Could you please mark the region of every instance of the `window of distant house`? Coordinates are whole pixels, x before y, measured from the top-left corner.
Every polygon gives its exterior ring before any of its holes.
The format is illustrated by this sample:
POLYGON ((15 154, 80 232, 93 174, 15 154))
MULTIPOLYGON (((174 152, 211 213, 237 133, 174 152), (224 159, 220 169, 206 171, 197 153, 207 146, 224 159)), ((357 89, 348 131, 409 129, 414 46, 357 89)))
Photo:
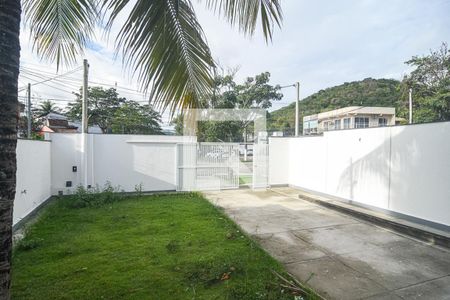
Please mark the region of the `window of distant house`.
POLYGON ((329 127, 329 122, 324 122, 324 131, 328 131, 329 127))
POLYGON ((368 128, 369 126, 369 118, 367 117, 355 117, 355 128, 368 128))
POLYGON ((341 120, 335 120, 335 129, 337 130, 341 129, 341 120))
POLYGON ((383 126, 387 126, 387 119, 385 118, 379 118, 378 121, 378 126, 382 127, 383 126))
POLYGON ((350 118, 346 118, 344 119, 343 120, 343 128, 345 129, 349 129, 350 127, 350 118))

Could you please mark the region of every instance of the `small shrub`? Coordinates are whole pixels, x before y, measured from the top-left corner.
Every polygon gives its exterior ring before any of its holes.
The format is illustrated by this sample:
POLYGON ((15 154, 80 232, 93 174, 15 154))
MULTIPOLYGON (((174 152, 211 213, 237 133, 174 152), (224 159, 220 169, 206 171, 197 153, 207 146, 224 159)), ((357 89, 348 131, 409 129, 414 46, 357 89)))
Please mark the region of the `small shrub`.
POLYGON ((71 201, 69 203, 69 207, 73 208, 96 207, 115 202, 122 200, 124 196, 119 192, 121 192, 120 187, 116 187, 112 186, 110 182, 107 182, 102 189, 98 184, 95 188, 91 189, 87 189, 82 186, 78 186, 75 192, 71 197, 71 201))
POLYGON ((135 192, 137 197, 142 197, 143 195, 143 184, 141 183, 137 185, 135 185, 135 192))
POLYGON ((86 207, 90 204, 95 200, 93 192, 86 189, 82 186, 78 186, 74 194, 71 199, 70 206, 74 208, 81 208, 86 207))
POLYGON ((104 187, 102 191, 97 195, 99 197, 96 197, 98 202, 97 205, 107 204, 115 202, 122 199, 124 197, 119 193, 120 191, 120 187, 114 188, 111 184, 110 182, 107 182, 104 187))

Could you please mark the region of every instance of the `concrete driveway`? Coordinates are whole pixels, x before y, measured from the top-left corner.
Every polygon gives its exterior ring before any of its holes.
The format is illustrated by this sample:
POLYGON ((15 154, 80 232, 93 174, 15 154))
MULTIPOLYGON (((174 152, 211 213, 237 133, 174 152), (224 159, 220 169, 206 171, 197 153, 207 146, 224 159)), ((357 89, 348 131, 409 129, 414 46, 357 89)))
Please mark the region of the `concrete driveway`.
POLYGON ((277 188, 265 191, 237 190, 204 193, 206 197, 217 206, 224 208, 225 212, 245 231, 260 243, 263 248, 285 265, 286 269, 300 280, 305 282, 325 298, 332 299, 450 299, 450 250, 435 247, 324 207, 299 199, 296 190, 289 188, 277 188))

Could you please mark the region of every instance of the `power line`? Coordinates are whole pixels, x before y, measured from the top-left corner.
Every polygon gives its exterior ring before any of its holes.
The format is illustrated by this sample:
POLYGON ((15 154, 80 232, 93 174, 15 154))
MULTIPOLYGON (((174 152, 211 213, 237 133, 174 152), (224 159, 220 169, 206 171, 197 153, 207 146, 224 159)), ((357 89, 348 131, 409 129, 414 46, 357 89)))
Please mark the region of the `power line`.
MULTIPOLYGON (((38 100, 41 102, 48 101, 67 102, 71 102, 73 103, 81 100, 77 99, 71 99, 55 98, 51 98, 44 96, 46 95, 42 95, 39 97, 35 96, 29 97, 34 100, 38 100)), ((128 100, 130 101, 134 101, 134 102, 147 104, 149 102, 141 100, 128 100)), ((25 99, 27 99, 27 96, 18 96, 18 98, 25 99)))
MULTIPOLYGON (((74 73, 80 70, 81 67, 78 67, 74 69, 65 73, 52 77, 45 79, 39 82, 34 82, 36 83, 31 84, 31 86, 36 86, 34 85, 42 84, 49 81, 53 80, 57 78, 69 75, 74 73)), ((19 89, 19 91, 25 90, 24 89, 27 87, 19 89)), ((27 77, 23 75, 23 76, 27 78, 27 77)))
MULTIPOLYGON (((55 102, 76 102, 73 100, 67 99, 49 98, 45 97, 44 99, 41 97, 31 97, 32 100, 39 100, 35 103, 48 101, 55 102)), ((26 99, 28 97, 24 96, 17 96, 22 99, 26 99)))
MULTIPOLYGON (((51 72, 43 70, 41 69, 43 68, 36 69, 38 68, 32 68, 24 66, 20 66, 20 70, 23 71, 27 71, 37 73, 43 75, 47 75, 47 77, 54 77, 63 74, 59 74, 56 72, 51 72)), ((75 68, 76 69, 80 67, 75 68)), ((73 71, 72 69, 71 71, 73 71)), ((69 70, 68 72, 70 72, 69 70)))
POLYGON ((75 69, 64 74, 60 74, 55 76, 54 74, 39 70, 20 67, 20 71, 23 72, 30 74, 35 75, 42 78, 47 79, 58 80, 67 78, 71 78, 73 80, 80 81, 80 79, 78 78, 69 77, 69 75, 73 74, 79 70, 75 69), (60 77, 55 77, 58 76, 60 77))
MULTIPOLYGON (((70 91, 66 89, 65 92, 69 92, 72 93, 80 89, 80 85, 69 84, 60 79, 56 79, 52 82, 55 84, 59 84, 71 90, 70 91)), ((140 93, 130 89, 119 87, 117 87, 118 92, 119 91, 123 89, 123 93, 130 94, 137 96, 143 97, 147 97, 147 95, 140 93)), ((52 86, 51 86, 48 82, 43 84, 52 87, 56 89, 60 89, 61 91, 61 88, 56 87, 52 86)), ((23 77, 29 78, 31 78, 27 76, 23 77)), ((103 83, 99 83, 97 84, 101 84, 103 83)), ((38 75, 33 75, 36 76, 38 75)), ((89 82, 92 83, 94 82, 89 82)))
MULTIPOLYGON (((112 84, 98 81, 89 80, 89 83, 112 87, 118 89, 124 90, 136 93, 140 95, 146 96, 146 94, 136 89, 134 89, 122 86, 116 84, 112 84)), ((65 77, 56 77, 52 78, 57 80, 55 81, 68 82, 78 82, 82 81, 79 79, 67 76, 63 76, 65 77)), ((24 67, 23 70, 36 74, 38 74, 37 73, 42 76, 42 74, 38 73, 43 73, 50 74, 50 73, 44 71, 44 72, 41 71, 36 69, 28 68, 24 67)), ((66 75, 70 75, 68 72, 66 75)), ((63 75, 62 73, 61 76, 63 75)))
MULTIPOLYGON (((71 85, 64 83, 59 82, 56 80, 52 81, 54 82, 47 81, 49 82, 40 82, 44 85, 67 92, 72 94, 74 90, 79 89, 79 87, 77 86, 71 85), (58 86, 59 87, 55 87, 50 84, 57 84, 58 86), (62 89, 65 88, 67 89, 62 89)), ((22 76, 30 80, 32 80, 36 81, 36 79, 28 76, 33 76, 43 79, 37 75, 26 75, 22 74, 22 76)))
MULTIPOLYGON (((77 91, 80 89, 80 79, 69 76, 78 71, 81 67, 76 68, 63 74, 49 77, 47 74, 51 74, 50 73, 32 68, 22 66, 20 69, 21 71, 21 76, 33 82, 32 86, 40 84, 44 85, 56 90, 73 95, 77 91)), ((136 100, 137 97, 148 98, 149 96, 137 90, 125 87, 97 81, 90 81, 90 83, 105 86, 112 87, 123 94, 128 94, 127 98, 136 102, 142 105, 149 103, 149 100, 136 100)), ((75 102, 77 99, 62 99, 53 96, 49 97, 41 94, 39 95, 47 100, 58 102, 75 102)), ((33 100, 44 101, 42 98, 36 97, 32 97, 33 100)), ((20 92, 24 91, 24 87, 18 91, 20 92)))
POLYGON ((79 78, 75 78, 67 76, 59 77, 57 77, 46 75, 46 72, 42 72, 38 70, 26 69, 21 69, 21 72, 30 75, 46 80, 48 79, 54 81, 58 81, 63 82, 67 84, 77 85, 80 83, 81 79, 79 78))
MULTIPOLYGON (((63 92, 70 94, 73 94, 73 91, 66 90, 59 87, 52 86, 48 81, 46 82, 40 82, 37 84, 42 84, 44 85, 60 91, 63 92)), ((26 78, 31 80, 35 80, 34 79, 24 75, 22 75, 26 78)), ((35 83, 34 85, 36 85, 35 83)))

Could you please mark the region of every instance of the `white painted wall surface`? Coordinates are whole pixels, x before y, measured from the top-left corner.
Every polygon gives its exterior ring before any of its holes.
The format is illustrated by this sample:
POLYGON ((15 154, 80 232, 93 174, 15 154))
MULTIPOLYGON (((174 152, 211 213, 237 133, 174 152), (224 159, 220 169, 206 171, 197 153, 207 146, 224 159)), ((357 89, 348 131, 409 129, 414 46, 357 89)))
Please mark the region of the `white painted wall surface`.
POLYGON ((326 153, 326 141, 321 137, 306 137, 302 138, 290 138, 289 175, 289 184, 313 190, 323 191, 325 187, 326 164, 327 160, 326 153))
POLYGON ((94 184, 104 185, 108 180, 114 186, 118 186, 126 191, 135 191, 136 185, 142 184, 142 191, 176 190, 176 142, 181 140, 178 138, 161 136, 155 137, 146 136, 142 137, 122 135, 98 135, 94 137, 93 147, 96 151, 93 159, 94 173, 94 179, 89 181, 94 184))
MULTIPOLYGON (((280 167, 274 167, 271 163, 270 176, 283 180, 288 184, 355 201, 363 204, 385 209, 430 221, 450 226, 450 122, 428 124, 349 130, 326 132, 323 137, 283 138, 283 144, 290 140, 289 160, 288 158, 289 174, 288 178, 279 177, 280 167)), ((278 147, 271 147, 270 156, 285 156, 287 152, 281 145, 281 141, 277 139, 278 147)), ((269 161, 276 163, 275 159, 271 157, 269 161)), ((280 165, 286 165, 285 159, 280 165)))
POLYGON ((81 154, 82 149, 81 144, 81 134, 61 134, 53 133, 50 135, 52 151, 51 159, 52 159, 51 175, 52 181, 52 194, 57 195, 59 191, 63 191, 65 195, 67 192, 72 190, 77 186, 81 184, 81 154), (73 188, 66 188, 66 181, 72 181, 73 188), (77 166, 77 172, 72 171, 73 166, 77 166))
POLYGON ((269 138, 269 184, 272 185, 287 184, 289 180, 289 163, 290 139, 282 138, 269 138))
POLYGON ((397 127, 392 128, 392 157, 390 203, 390 209, 395 211, 444 224, 450 225, 450 122, 397 127))
MULTIPOLYGON (((195 137, 169 136, 123 135, 95 135, 89 134, 87 138, 88 142, 87 151, 88 170, 87 183, 92 186, 104 186, 108 181, 114 186, 129 192, 135 191, 136 185, 142 184, 142 191, 176 190, 176 143, 196 141, 195 137)), ((52 141, 52 193, 56 194, 61 190, 64 194, 73 192, 78 185, 83 184, 81 134, 54 134, 50 137, 52 141), (66 181, 72 181, 72 188, 66 188, 66 181), (77 166, 77 172, 72 172, 72 166, 77 166)))
POLYGON ((14 202, 13 220, 13 224, 15 224, 25 217, 51 196, 51 143, 43 141, 23 140, 18 140, 16 152, 17 156, 17 169, 16 176, 17 180, 16 189, 16 194, 14 202))
POLYGON ((336 196, 381 208, 388 209, 389 183, 389 161, 390 139, 390 128, 386 127, 382 128, 363 129, 329 132, 325 133, 323 138, 327 144, 325 193, 336 196))

